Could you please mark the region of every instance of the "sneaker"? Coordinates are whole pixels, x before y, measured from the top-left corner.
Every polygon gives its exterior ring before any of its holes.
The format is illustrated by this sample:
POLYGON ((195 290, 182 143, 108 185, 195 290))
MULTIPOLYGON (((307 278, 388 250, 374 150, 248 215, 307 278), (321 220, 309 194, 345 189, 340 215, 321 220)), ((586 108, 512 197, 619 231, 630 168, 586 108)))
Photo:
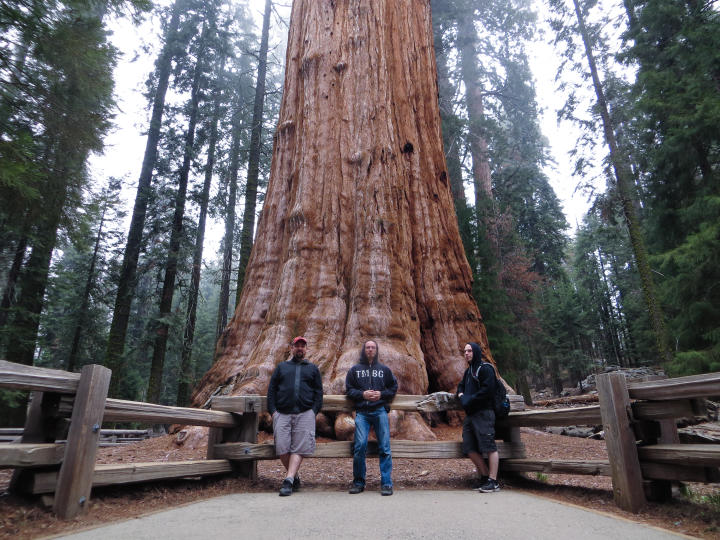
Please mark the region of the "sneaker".
POLYGON ((473 480, 471 489, 476 491, 478 490, 488 481, 489 477, 485 475, 482 476, 473 480))
POLYGON ((495 480, 489 478, 486 483, 479 488, 479 492, 488 493, 500 491, 500 487, 499 483, 495 480))
POLYGON ((279 496, 288 496, 292 495, 293 489, 293 481, 289 479, 286 478, 283 482, 279 491, 279 496))
POLYGON ((301 486, 301 482, 299 476, 300 475, 296 475, 293 480, 292 486, 292 490, 293 492, 297 492, 299 491, 301 486))
POLYGON ((381 487, 381 495, 384 496, 391 496, 393 493, 393 487, 389 485, 385 485, 381 487))
POLYGON ((364 486, 356 484, 353 484, 351 488, 349 490, 349 494, 358 494, 364 491, 364 486))

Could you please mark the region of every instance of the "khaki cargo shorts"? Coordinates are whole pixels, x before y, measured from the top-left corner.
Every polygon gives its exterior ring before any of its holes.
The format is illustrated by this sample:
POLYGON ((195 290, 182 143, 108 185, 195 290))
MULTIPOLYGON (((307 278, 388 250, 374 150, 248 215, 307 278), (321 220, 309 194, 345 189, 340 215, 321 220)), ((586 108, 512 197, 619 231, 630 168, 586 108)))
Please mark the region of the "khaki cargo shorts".
POLYGON ((276 455, 291 454, 298 454, 302 456, 309 456, 314 453, 316 445, 315 438, 315 430, 316 416, 313 410, 309 410, 296 414, 284 414, 277 411, 273 416, 273 429, 276 455))

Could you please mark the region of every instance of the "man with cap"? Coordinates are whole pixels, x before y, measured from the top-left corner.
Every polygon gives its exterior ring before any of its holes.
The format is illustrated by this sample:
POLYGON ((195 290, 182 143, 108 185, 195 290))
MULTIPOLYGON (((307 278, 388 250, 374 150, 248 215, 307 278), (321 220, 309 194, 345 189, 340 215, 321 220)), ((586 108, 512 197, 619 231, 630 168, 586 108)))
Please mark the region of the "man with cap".
POLYGON ((311 455, 315 452, 315 420, 322 407, 323 399, 322 379, 318 367, 306 360, 307 340, 301 336, 293 338, 291 346, 292 357, 276 366, 269 383, 267 397, 268 412, 272 414, 275 450, 287 472, 279 492, 279 496, 288 496, 301 487, 298 471, 304 457, 311 455))

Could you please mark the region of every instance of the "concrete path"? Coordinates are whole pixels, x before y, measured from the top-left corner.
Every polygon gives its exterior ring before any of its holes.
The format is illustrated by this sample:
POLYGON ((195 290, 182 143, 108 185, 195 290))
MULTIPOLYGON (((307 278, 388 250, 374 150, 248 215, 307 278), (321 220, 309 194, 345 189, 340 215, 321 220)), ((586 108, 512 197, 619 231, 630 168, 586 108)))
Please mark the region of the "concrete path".
POLYGON ((449 540, 468 539, 496 540, 507 539, 546 539, 551 540, 576 539, 677 539, 679 535, 528 494, 507 490, 491 494, 481 494, 469 491, 420 491, 400 490, 390 497, 382 497, 375 490, 352 496, 344 492, 302 491, 289 497, 278 497, 277 493, 243 493, 220 497, 63 537, 74 539, 129 540, 182 539, 263 539, 276 540, 306 538, 445 539, 449 540))

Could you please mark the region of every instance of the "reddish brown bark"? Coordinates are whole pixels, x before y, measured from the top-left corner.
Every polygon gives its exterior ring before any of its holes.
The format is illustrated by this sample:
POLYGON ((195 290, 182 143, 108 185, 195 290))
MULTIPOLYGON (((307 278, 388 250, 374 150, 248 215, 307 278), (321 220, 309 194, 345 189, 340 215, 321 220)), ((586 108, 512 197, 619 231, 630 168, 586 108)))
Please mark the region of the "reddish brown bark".
POLYGON ((299 333, 309 338, 308 354, 323 373, 326 393, 343 393, 346 370, 357 360, 361 343, 370 338, 379 342, 381 360, 392 368, 399 381, 399 392, 412 394, 454 389, 465 367, 460 348, 470 339, 487 346, 486 332, 471 293, 471 274, 460 240, 442 148, 429 0, 295 0, 291 17, 285 85, 267 194, 246 276, 246 283, 234 316, 218 342, 216 362, 193 394, 194 405, 201 405, 222 385, 225 393, 263 393, 276 363, 287 358, 290 339, 299 333))

